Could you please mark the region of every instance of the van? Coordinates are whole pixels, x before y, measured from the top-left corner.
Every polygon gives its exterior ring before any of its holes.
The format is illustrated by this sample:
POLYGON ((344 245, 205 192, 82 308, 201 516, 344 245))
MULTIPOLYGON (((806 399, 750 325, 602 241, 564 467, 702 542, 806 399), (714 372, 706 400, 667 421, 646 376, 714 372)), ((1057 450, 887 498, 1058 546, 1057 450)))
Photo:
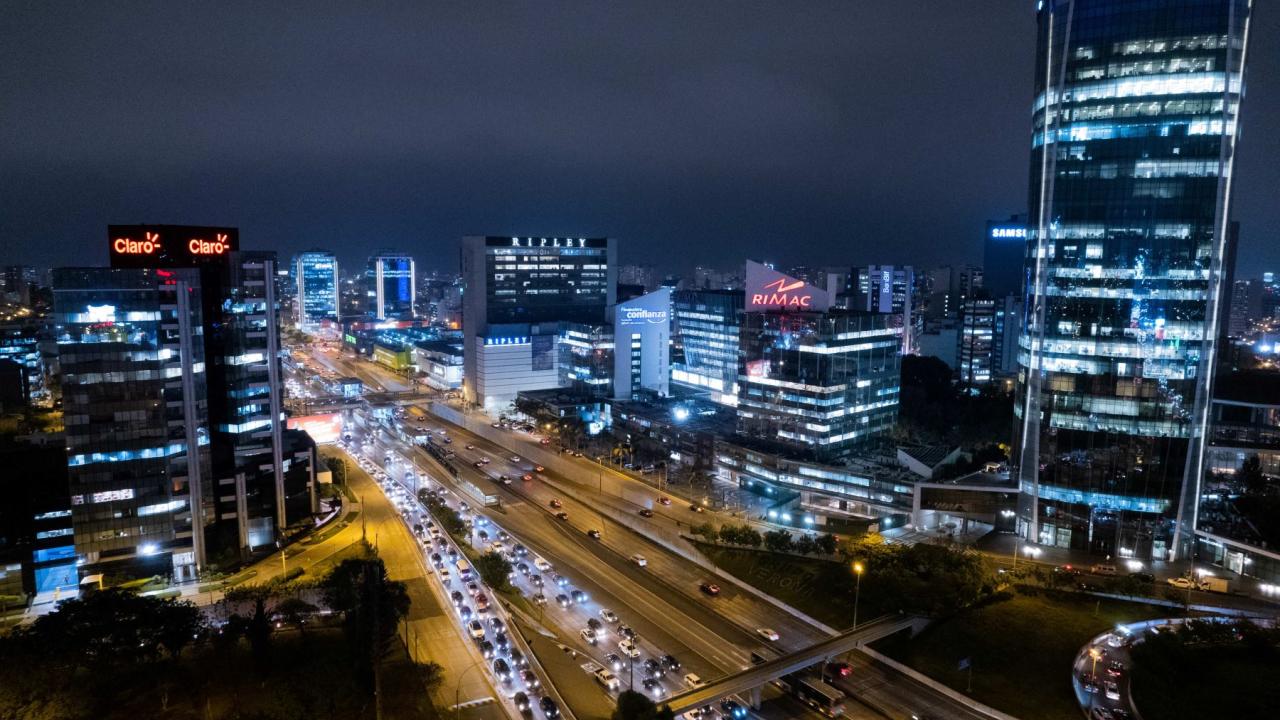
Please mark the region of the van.
POLYGON ((1118 570, 1116 566, 1111 564, 1096 564, 1091 567, 1091 573, 1096 575, 1109 576, 1114 576, 1118 575, 1118 570))
POLYGON ((700 687, 704 684, 698 675, 693 673, 689 673, 683 676, 683 681, 686 687, 690 689, 696 689, 700 687))

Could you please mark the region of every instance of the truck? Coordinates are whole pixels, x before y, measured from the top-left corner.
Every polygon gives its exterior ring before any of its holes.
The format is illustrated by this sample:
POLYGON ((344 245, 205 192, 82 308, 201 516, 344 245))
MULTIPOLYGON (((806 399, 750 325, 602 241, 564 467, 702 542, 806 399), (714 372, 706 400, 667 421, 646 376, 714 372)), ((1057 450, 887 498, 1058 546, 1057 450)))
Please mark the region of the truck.
POLYGON ((1230 584, 1227 578, 1213 576, 1207 575, 1203 575, 1199 580, 1200 589, 1209 592, 1226 593, 1230 593, 1230 584))

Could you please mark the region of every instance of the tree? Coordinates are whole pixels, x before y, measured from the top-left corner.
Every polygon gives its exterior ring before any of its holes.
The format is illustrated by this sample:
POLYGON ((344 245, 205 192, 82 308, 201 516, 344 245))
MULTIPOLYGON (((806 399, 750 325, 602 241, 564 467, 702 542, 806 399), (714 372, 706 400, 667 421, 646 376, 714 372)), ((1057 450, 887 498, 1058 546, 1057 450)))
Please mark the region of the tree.
POLYGON ((291 597, 280 602, 275 609, 275 613, 279 615, 282 621, 294 627, 301 632, 305 632, 306 621, 318 610, 316 606, 296 597, 291 597))
POLYGON ((690 529, 691 534, 701 536, 710 541, 714 541, 717 537, 719 532, 715 526, 708 522, 692 526, 690 529))
POLYGON ((789 532, 782 530, 771 530, 763 534, 763 542, 766 549, 775 552, 788 552, 792 550, 792 537, 789 532))
POLYGON ((739 535, 739 542, 744 545, 754 548, 759 548, 762 542, 762 537, 760 533, 749 526, 744 525, 739 535))
POLYGON ((837 550, 837 539, 832 533, 824 533, 816 538, 815 542, 819 551, 826 555, 834 555, 837 550))
POLYGON ((509 583, 509 577, 513 568, 511 563, 499 553, 493 551, 489 551, 480 556, 474 563, 477 572, 485 583, 496 590, 503 590, 507 588, 509 583))
POLYGON ((795 551, 805 555, 812 554, 817 551, 817 544, 813 537, 807 534, 802 534, 795 540, 794 547, 795 551))
POLYGON ((672 720, 673 714, 668 707, 658 708, 645 694, 631 690, 624 690, 619 694, 616 706, 611 718, 613 720, 672 720))
POLYGON ((321 583, 326 605, 343 616, 343 623, 356 672, 365 688, 372 688, 374 668, 386 652, 395 635, 400 619, 407 614, 410 602, 405 584, 388 579, 382 559, 374 558, 350 558, 343 561, 330 572, 321 583))
POLYGON ((327 468, 331 471, 334 484, 343 485, 347 484, 346 469, 346 464, 343 458, 339 457, 327 457, 325 461, 327 468))
POLYGON ((722 541, 727 543, 734 544, 738 543, 739 531, 738 526, 726 524, 719 529, 719 536, 722 541))

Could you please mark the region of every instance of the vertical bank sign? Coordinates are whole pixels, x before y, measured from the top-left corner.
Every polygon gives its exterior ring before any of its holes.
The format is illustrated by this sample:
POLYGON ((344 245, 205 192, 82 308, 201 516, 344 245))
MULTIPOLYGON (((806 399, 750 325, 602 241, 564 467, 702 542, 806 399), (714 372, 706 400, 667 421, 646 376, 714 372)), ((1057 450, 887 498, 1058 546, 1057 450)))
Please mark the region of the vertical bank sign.
POLYGON ((163 225, 113 225, 108 228, 109 255, 112 267, 191 267, 213 262, 225 262, 231 253, 239 249, 237 228, 163 225))
POLYGON ((745 310, 754 312, 784 310, 809 311, 827 311, 831 305, 831 294, 827 291, 786 275, 759 263, 747 260, 746 269, 746 297, 745 310))

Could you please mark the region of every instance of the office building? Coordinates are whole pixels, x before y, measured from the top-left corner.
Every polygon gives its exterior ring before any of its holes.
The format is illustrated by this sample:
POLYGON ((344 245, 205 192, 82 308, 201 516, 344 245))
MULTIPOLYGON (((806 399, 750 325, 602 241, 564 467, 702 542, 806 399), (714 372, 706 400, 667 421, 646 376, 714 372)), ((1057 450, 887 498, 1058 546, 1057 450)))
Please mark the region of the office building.
POLYGON ((324 320, 335 321, 339 318, 340 298, 340 285, 337 259, 333 253, 320 250, 311 250, 299 254, 295 259, 293 273, 296 291, 294 299, 297 325, 303 328, 312 329, 318 327, 324 320))
POLYGON ((612 325, 605 323, 588 323, 566 322, 560 324, 558 347, 558 386, 569 390, 566 396, 581 399, 603 399, 611 396, 613 385, 614 361, 614 334, 612 325))
POLYGON ((832 293, 750 261, 746 273, 746 300, 740 333, 737 421, 738 436, 757 445, 822 461, 844 457, 853 449, 891 430, 896 421, 899 396, 901 332, 890 315, 831 309, 832 293))
POLYGON ((18 383, 16 388, 7 385, 3 394, 10 400, 0 400, 6 407, 6 411, 35 404, 49 404, 50 394, 46 382, 46 368, 41 349, 42 339, 41 327, 34 323, 20 323, 0 326, 0 361, 11 361, 16 367, 8 376, 18 383), (17 391, 16 398, 11 395, 13 390, 17 391))
POLYGON ((416 286, 415 261, 411 256, 401 253, 381 251, 369 258, 365 281, 369 315, 376 320, 409 320, 415 318, 416 286))
POLYGON ((671 374, 670 355, 672 290, 664 288, 617 305, 614 310, 613 399, 628 400, 636 398, 643 392, 662 397, 669 395, 671 374))
POLYGON ((1007 295, 996 299, 993 332, 993 349, 992 372, 994 376, 1007 379, 1015 376, 1018 370, 1018 351, 1020 334, 1023 323, 1023 313, 1024 303, 1020 295, 1007 295))
POLYGON ((893 314, 898 317, 902 328, 902 354, 914 354, 922 326, 918 324, 922 318, 917 312, 916 279, 913 266, 872 265, 855 268, 850 277, 856 285, 848 306, 865 312, 893 314))
POLYGON ((744 308, 744 293, 740 290, 694 290, 672 292, 673 340, 671 367, 671 383, 687 389, 707 393, 710 400, 720 404, 734 406, 737 402, 738 351, 741 314, 744 308))
POLYGON ((990 382, 994 376, 996 311, 997 301, 980 292, 971 295, 961 304, 957 326, 957 348, 956 353, 958 377, 961 386, 971 391, 990 382))
POLYGON ((1168 559, 1187 556, 1196 516, 1220 320, 1235 237, 1228 202, 1240 107, 1249 2, 1239 0, 1045 0, 1038 11, 1039 32, 1030 175, 1029 251, 1030 303, 1023 340, 1013 459, 1021 488, 1018 530, 1029 541, 1106 556, 1168 559))
POLYGON ((414 351, 416 367, 425 375, 425 383, 433 389, 448 392, 460 390, 463 383, 463 370, 464 356, 462 343, 456 341, 442 340, 427 340, 414 342, 414 351))
POLYGON ((54 270, 54 320, 62 373, 64 417, 74 550, 87 567, 103 572, 171 575, 178 580, 191 580, 207 560, 204 528, 214 522, 214 482, 210 461, 210 428, 200 278, 196 269, 65 268, 54 270))
POLYGON ((463 321, 464 347, 464 398, 489 413, 503 412, 514 400, 519 391, 559 388, 558 343, 562 324, 603 325, 607 320, 606 309, 615 303, 617 279, 616 245, 607 238, 509 237, 475 236, 462 239, 462 266, 465 285, 463 321))
POLYGON ((984 286, 995 299, 1010 295, 1021 296, 1024 290, 1024 259, 1026 251, 1027 229, 1027 215, 1014 215, 1003 221, 988 221, 984 238, 983 270, 984 286))

